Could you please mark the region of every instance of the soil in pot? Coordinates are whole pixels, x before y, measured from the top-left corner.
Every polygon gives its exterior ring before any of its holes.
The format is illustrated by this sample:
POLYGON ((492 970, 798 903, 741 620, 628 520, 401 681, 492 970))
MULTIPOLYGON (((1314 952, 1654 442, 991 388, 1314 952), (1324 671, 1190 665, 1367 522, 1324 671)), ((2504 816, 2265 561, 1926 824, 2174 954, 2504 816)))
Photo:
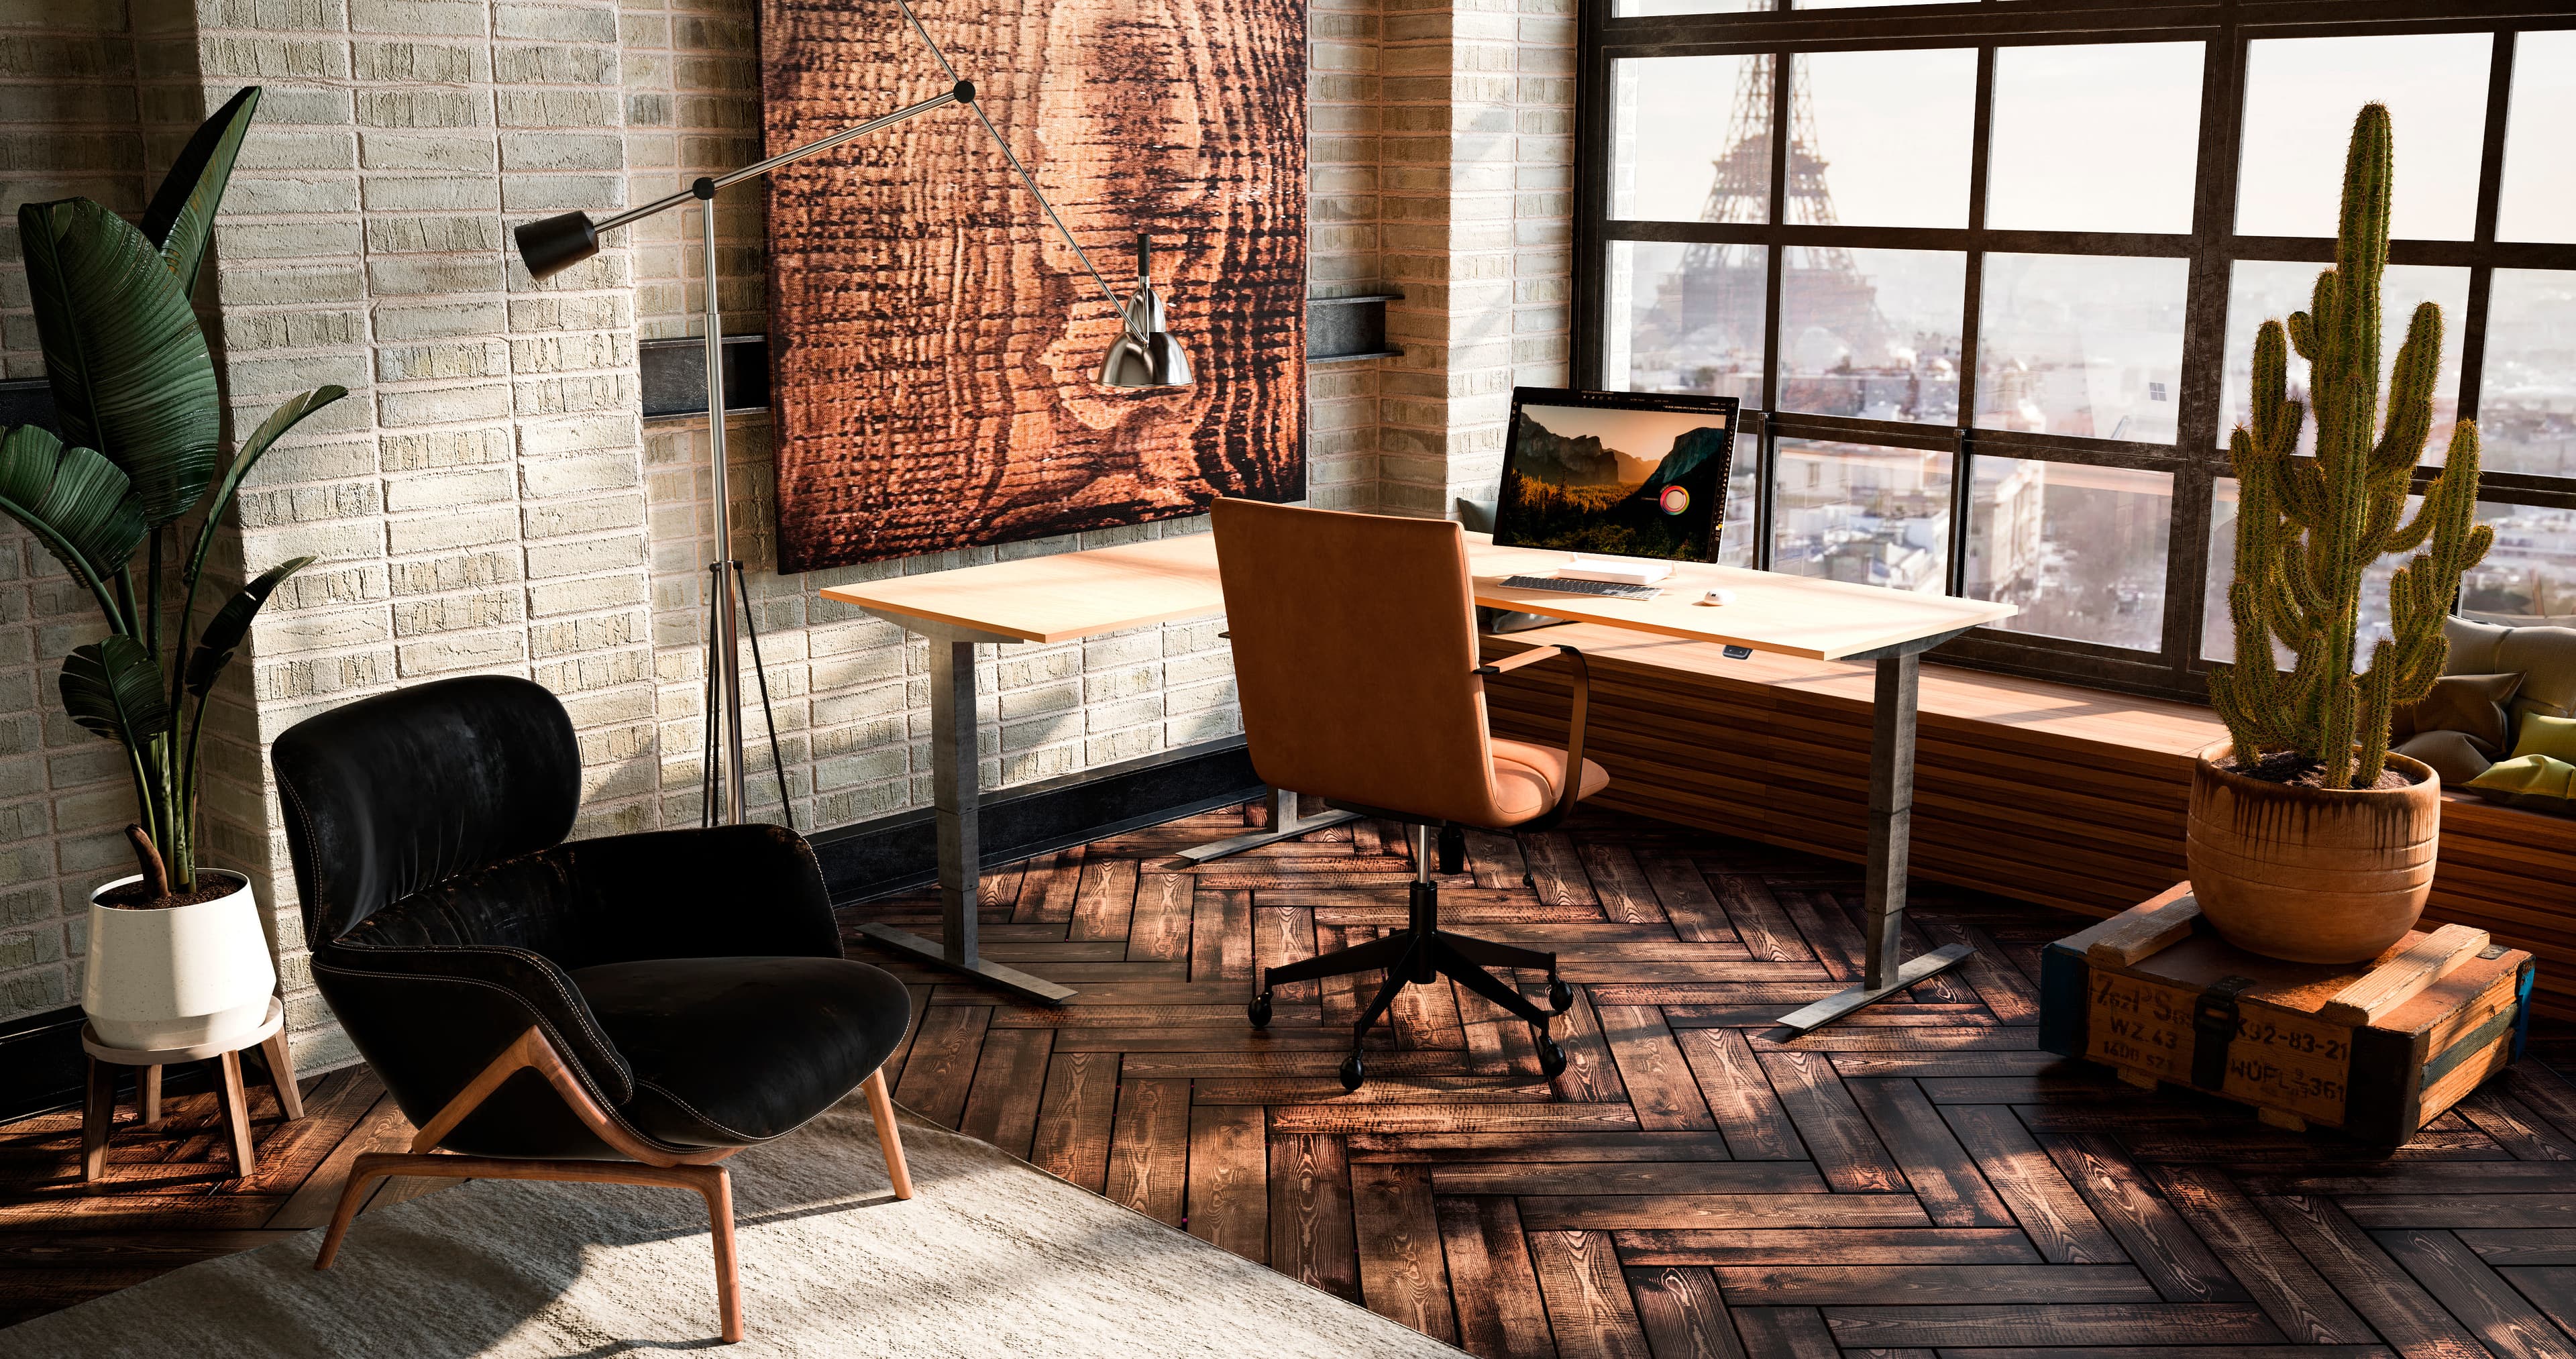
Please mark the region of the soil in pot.
POLYGON ((149 884, 141 882, 129 883, 101 891, 95 898, 98 904, 114 909, 137 910, 163 910, 220 900, 242 889, 244 881, 226 872, 200 872, 198 888, 185 893, 154 893, 149 884))
MULTIPOLYGON (((2214 762, 2218 768, 2266 783, 2313 788, 2325 787, 2325 764, 2295 752, 2277 752, 2249 766, 2241 764, 2232 753, 2214 762)), ((2389 791, 2411 787, 2416 781, 2394 765, 2384 765, 2371 791, 2389 791)))

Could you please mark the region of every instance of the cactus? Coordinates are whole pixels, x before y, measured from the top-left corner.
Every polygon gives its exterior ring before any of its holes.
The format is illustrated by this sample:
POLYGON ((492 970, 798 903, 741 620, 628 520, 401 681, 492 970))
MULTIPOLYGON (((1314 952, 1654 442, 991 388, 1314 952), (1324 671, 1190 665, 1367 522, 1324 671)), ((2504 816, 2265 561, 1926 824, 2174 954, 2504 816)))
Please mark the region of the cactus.
POLYGON ((2416 307, 2393 367, 2383 425, 2379 405, 2382 276, 2388 255, 2393 139, 2388 111, 2375 102, 2359 111, 2348 154, 2334 267, 2319 274, 2309 311, 2262 323, 2255 343, 2250 421, 2233 430, 2229 451, 2241 490, 2234 582, 2229 593, 2236 661, 2213 669, 2208 687, 2241 769, 2270 754, 2292 751, 2321 767, 2326 788, 2373 788, 2384 769, 2393 709, 2428 695, 2448 656, 2443 624, 2463 573, 2485 556, 2493 529, 2475 523, 2479 443, 2472 421, 2456 425, 2444 465, 2411 521, 2404 513, 2412 472, 2428 436, 2442 335, 2441 309, 2429 301, 2416 307), (2378 556, 2421 548, 2389 581, 2392 636, 2376 643, 2366 669, 2355 670, 2363 572, 2378 556), (2293 458, 2306 409, 2286 396, 2288 349, 2308 360, 2317 434, 2314 460, 2293 458), (2272 663, 2274 637, 2297 659, 2286 675, 2272 663))

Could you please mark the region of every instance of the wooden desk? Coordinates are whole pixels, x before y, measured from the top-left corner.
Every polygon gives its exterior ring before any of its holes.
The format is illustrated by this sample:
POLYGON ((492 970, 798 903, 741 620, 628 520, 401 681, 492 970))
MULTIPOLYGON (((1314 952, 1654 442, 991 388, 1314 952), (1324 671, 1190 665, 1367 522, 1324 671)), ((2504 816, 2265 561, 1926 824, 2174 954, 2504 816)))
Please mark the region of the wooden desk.
MULTIPOLYGON (((1876 661, 1866 975, 1862 985, 1783 1017, 1793 1029, 1814 1027, 1955 964, 1968 950, 1955 944, 1900 965, 1898 935, 1903 913, 1920 654, 1954 636, 2015 614, 2013 606, 1719 566, 1678 564, 1659 599, 1642 601, 1506 588, 1500 581, 1513 574, 1546 574, 1567 559, 1564 552, 1495 546, 1486 534, 1466 534, 1477 604, 1812 659, 1876 661), (1710 589, 1732 590, 1734 602, 1721 607, 1695 603, 1710 589)), ((1200 534, 823 589, 822 594, 926 636, 932 642, 933 789, 945 937, 939 945, 876 925, 864 932, 889 947, 978 976, 1030 998, 1060 1003, 1071 990, 978 958, 975 947, 977 771, 972 647, 977 643, 1056 642, 1224 612, 1213 535, 1200 534)), ((1319 822, 1287 825, 1273 836, 1312 830, 1319 822)))

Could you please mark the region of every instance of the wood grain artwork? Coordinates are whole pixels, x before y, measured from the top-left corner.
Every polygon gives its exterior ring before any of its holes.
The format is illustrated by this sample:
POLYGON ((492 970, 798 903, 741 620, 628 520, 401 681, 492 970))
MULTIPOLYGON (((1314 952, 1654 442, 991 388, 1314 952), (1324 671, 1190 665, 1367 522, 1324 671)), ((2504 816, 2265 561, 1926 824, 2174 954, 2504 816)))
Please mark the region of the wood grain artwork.
MULTIPOLYGON (((807 570, 1197 514, 1218 494, 1286 501, 1304 496, 1305 18, 1303 0, 1027 0, 999 5, 933 0, 919 14, 1118 294, 1133 286, 1132 238, 1141 229, 1155 241, 1154 275, 1198 378, 1193 388, 1130 392, 1099 388, 1093 374, 1120 326, 1117 315, 968 109, 949 107, 779 171, 768 180, 769 292, 781 570, 807 570)), ((950 83, 893 4, 852 7, 837 0, 762 0, 765 135, 773 153, 942 92, 950 83)))

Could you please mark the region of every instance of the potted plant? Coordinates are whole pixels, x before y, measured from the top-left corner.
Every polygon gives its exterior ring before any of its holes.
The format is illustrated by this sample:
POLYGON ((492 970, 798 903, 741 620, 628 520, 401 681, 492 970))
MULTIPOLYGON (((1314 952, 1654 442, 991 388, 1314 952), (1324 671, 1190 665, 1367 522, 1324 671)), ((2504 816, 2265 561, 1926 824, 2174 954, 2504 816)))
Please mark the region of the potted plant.
POLYGON ((136 225, 83 197, 18 209, 27 279, 60 434, 25 425, 0 434, 0 510, 26 527, 97 603, 106 632, 67 655, 59 679, 64 709, 82 728, 123 745, 139 812, 128 832, 141 870, 92 893, 83 1006, 98 1037, 110 1046, 154 1050, 217 1042, 261 1023, 277 979, 258 912, 244 876, 199 866, 196 828, 199 755, 207 697, 269 594, 311 558, 282 562, 231 593, 200 624, 198 607, 218 524, 246 476, 281 435, 346 392, 332 385, 288 399, 245 439, 217 482, 223 415, 214 362, 190 301, 221 196, 259 98, 257 87, 245 89, 197 130, 136 225))
POLYGON ((2230 601, 2236 660, 2212 670, 2208 690, 2230 738, 2199 756, 2190 803, 2186 860, 2201 911, 2227 940, 2257 953, 2297 961, 2347 963, 2373 958, 2410 931, 2428 895, 2435 865, 2441 783, 2428 765, 2388 751, 2392 711, 2428 695, 2448 655, 2443 625, 2463 573, 2487 552, 2493 530, 2474 521, 2480 444, 2473 422, 2456 425, 2443 466, 2411 518, 2405 511, 2413 472, 2429 432, 2441 341, 2441 311, 2429 301, 2416 307, 2391 372, 2383 425, 2380 406, 2381 283, 2388 252, 2392 157, 2389 113, 2375 102, 2359 112, 2348 155, 2334 267, 2318 276, 2310 310, 2261 324, 2254 350, 2250 423, 2233 431, 2230 456, 2242 489, 2230 601), (2383 554, 2417 552, 2388 581, 2390 632, 2359 666, 2359 612, 2365 572, 2383 554), (2308 359, 2316 436, 2313 459, 2293 457, 2306 410, 2285 391, 2288 348, 2308 359), (2275 640, 2296 659, 2286 674, 2274 664, 2275 640))

